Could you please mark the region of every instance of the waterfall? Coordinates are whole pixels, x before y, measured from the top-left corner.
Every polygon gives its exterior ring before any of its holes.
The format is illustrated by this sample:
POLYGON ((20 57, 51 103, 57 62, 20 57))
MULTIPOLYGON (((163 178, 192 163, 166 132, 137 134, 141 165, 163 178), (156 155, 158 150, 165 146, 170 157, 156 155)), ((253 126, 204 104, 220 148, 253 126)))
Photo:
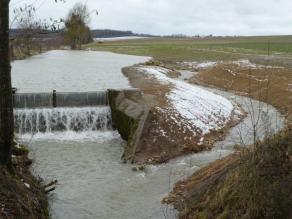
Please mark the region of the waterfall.
POLYGON ((47 108, 19 109, 15 109, 14 113, 15 127, 15 132, 20 135, 25 134, 50 133, 71 131, 75 132, 98 131, 102 131, 111 130, 111 117, 110 108, 106 106, 100 107, 94 107, 70 108, 66 107, 56 108, 47 108))

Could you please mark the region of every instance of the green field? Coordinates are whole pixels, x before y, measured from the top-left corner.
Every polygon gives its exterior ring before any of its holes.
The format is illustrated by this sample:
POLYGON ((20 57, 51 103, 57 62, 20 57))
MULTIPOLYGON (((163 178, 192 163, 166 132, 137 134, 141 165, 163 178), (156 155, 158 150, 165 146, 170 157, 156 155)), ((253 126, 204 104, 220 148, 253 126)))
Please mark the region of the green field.
POLYGON ((196 38, 192 39, 188 38, 184 39, 158 38, 154 38, 122 41, 106 42, 99 43, 97 42, 85 45, 85 48, 89 48, 100 51, 109 51, 126 54, 137 55, 150 56, 158 60, 165 61, 179 61, 226 60, 231 60, 240 58, 244 58, 273 55, 273 57, 282 58, 292 58, 292 36, 265 36, 263 37, 222 37, 199 39, 196 38))

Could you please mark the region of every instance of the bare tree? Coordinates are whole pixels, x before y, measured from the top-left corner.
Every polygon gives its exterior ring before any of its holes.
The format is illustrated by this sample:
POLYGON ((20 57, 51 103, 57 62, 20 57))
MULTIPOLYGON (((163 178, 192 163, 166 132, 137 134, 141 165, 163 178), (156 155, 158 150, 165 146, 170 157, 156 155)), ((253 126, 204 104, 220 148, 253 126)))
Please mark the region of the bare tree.
POLYGON ((17 9, 14 9, 13 13, 17 13, 16 19, 17 27, 20 31, 17 38, 18 38, 21 44, 25 46, 25 54, 27 55, 31 55, 31 49, 33 41, 33 37, 37 34, 44 28, 42 24, 42 21, 36 19, 35 8, 31 5, 26 5, 23 7, 21 7, 17 9))
MULTIPOLYGON (((17 31, 12 42, 11 41, 12 49, 15 45, 25 56, 30 56, 32 51, 32 50, 42 52, 42 39, 44 35, 58 31, 60 28, 60 24, 64 23, 63 19, 57 20, 50 19, 49 21, 45 19, 38 19, 37 17, 36 8, 31 4, 12 9, 13 11, 13 18, 10 23, 10 27, 14 26, 17 27, 17 31)), ((13 51, 11 51, 12 58, 14 54, 13 51)))

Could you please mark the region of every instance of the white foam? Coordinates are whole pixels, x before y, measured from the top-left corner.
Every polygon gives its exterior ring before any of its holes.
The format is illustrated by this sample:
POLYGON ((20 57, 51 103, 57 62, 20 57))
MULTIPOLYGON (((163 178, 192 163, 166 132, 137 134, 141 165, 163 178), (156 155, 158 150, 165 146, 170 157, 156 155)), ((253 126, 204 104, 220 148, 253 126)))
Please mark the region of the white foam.
POLYGON ((113 139, 119 139, 120 137, 117 131, 87 131, 81 132, 67 131, 65 132, 57 132, 51 133, 53 132, 45 133, 38 133, 34 134, 28 133, 20 135, 17 135, 17 138, 21 140, 22 142, 43 141, 63 142, 66 141, 75 141, 79 142, 94 141, 98 143, 102 143, 113 139))

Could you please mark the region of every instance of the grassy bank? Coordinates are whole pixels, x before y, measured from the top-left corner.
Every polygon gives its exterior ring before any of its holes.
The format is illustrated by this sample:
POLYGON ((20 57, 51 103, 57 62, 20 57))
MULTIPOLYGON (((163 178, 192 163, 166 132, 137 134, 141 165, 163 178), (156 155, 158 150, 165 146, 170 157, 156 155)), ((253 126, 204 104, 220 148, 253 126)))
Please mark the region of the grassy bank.
POLYGON ((290 129, 284 132, 268 138, 263 143, 257 143, 251 148, 243 150, 238 154, 234 154, 215 162, 192 175, 188 180, 178 182, 169 197, 164 200, 164 202, 173 204, 180 212, 180 218, 184 219, 187 218, 200 219, 215 218, 219 219, 230 218, 244 218, 248 219, 261 218, 287 219, 292 217, 292 191, 291 187, 292 179, 292 164, 291 160, 292 142, 292 133, 290 129))
MULTIPOLYGON (((184 181, 178 182, 170 195, 163 202, 173 204, 180 213, 180 218, 207 218, 244 218, 248 219, 261 218, 270 218, 283 219, 292 217, 291 207, 292 187, 292 131, 289 130, 268 138, 263 142, 257 143, 249 149, 243 150, 215 162, 200 170, 184 181)), ((160 38, 114 42, 95 43, 85 46, 94 50, 103 51, 110 51, 124 54, 150 56, 166 65, 171 64, 171 68, 181 68, 176 62, 189 61, 225 61, 215 67, 201 71, 189 81, 192 82, 236 92, 268 103, 274 106, 291 122, 292 108, 292 80, 291 76, 292 58, 292 36, 271 36, 269 37, 253 37, 194 39, 164 39, 160 38), (285 68, 245 68, 226 62, 246 58, 258 64, 283 66, 285 68)))
POLYGON ((243 68, 235 64, 229 63, 222 63, 212 68, 201 72, 190 79, 190 83, 196 83, 208 86, 214 86, 218 88, 235 92, 241 95, 250 97, 274 106, 286 117, 288 123, 292 122, 292 73, 291 69, 281 68, 269 68, 265 67, 257 68, 243 68))
POLYGON ((292 74, 291 70, 292 64, 292 36, 263 36, 259 37, 229 37, 196 39, 187 39, 155 38, 121 41, 112 41, 100 43, 96 42, 85 46, 85 48, 101 51, 109 51, 126 54, 137 55, 150 56, 166 65, 170 63, 172 68, 182 68, 175 62, 190 61, 226 61, 217 66, 206 71, 202 71, 191 80, 192 83, 201 83, 205 85, 210 85, 227 90, 238 92, 243 95, 248 95, 258 100, 266 102, 276 107, 285 115, 290 118, 292 114, 292 97, 290 94, 292 90, 292 74), (284 68, 262 68, 258 69, 248 68, 244 68, 226 62, 227 61, 237 60, 242 58, 247 59, 259 64, 284 66, 284 68))
POLYGON ((207 60, 211 61, 226 60, 235 60, 241 58, 252 58, 259 62, 266 59, 262 56, 272 55, 278 58, 272 57, 276 65, 284 60, 292 65, 292 36, 267 36, 263 37, 230 37, 212 38, 198 39, 200 38, 190 39, 154 38, 122 41, 96 42, 83 46, 87 49, 90 48, 94 50, 103 51, 110 51, 118 53, 134 55, 150 56, 160 61, 168 62, 185 61, 202 61, 207 60))
MULTIPOLYGON (((32 56, 40 54, 42 52, 40 51, 38 50, 32 50, 30 54, 25 53, 21 48, 15 48, 14 51, 12 58, 11 56, 11 61, 19 60, 23 60, 27 58, 32 57, 32 56)), ((47 52, 46 51, 42 51, 43 52, 47 52)))

